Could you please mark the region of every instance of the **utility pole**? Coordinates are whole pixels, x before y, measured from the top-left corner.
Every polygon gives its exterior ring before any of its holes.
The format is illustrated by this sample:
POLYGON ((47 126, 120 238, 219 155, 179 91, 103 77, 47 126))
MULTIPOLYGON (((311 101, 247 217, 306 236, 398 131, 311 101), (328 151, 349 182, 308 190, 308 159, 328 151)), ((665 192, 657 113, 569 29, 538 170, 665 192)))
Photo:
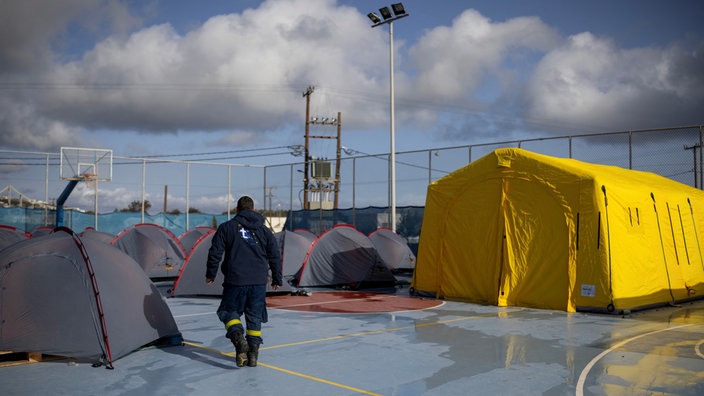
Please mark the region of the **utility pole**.
POLYGON ((334 204, 333 208, 338 210, 339 196, 340 177, 341 147, 341 112, 337 112, 337 136, 336 159, 336 165, 334 185, 334 204))
MULTIPOLYGON (((309 138, 324 139, 337 139, 336 156, 336 165, 335 174, 333 182, 333 188, 334 196, 333 209, 337 209, 339 200, 340 167, 341 157, 341 112, 337 112, 337 117, 313 117, 309 120, 309 124, 331 126, 337 126, 337 136, 325 135, 315 135, 309 136, 309 138)), ((319 192, 321 208, 322 206, 324 192, 330 191, 330 187, 322 184, 321 179, 316 179, 318 183, 315 191, 319 192)), ((329 177, 325 179, 329 182, 329 177)))
POLYGON ((309 171, 309 136, 310 114, 310 97, 313 92, 315 88, 313 86, 309 86, 305 92, 304 91, 302 96, 306 98, 305 143, 304 148, 304 186, 303 209, 308 211, 309 207, 308 197, 309 191, 309 177, 308 179, 309 171))
POLYGON ((324 191, 329 191, 329 187, 324 188, 319 179, 316 189, 311 189, 309 175, 311 175, 310 168, 310 138, 323 139, 337 139, 336 156, 336 166, 334 180, 334 201, 333 208, 337 210, 339 202, 340 171, 341 151, 341 113, 337 112, 337 118, 329 117, 322 118, 318 117, 311 118, 310 113, 310 97, 316 88, 309 86, 302 96, 306 98, 305 142, 304 147, 304 185, 303 210, 310 210, 309 193, 313 190, 319 194, 320 200, 320 207, 322 210, 323 195, 324 191), (310 124, 320 125, 337 126, 337 136, 328 136, 324 135, 318 136, 310 136, 310 124))

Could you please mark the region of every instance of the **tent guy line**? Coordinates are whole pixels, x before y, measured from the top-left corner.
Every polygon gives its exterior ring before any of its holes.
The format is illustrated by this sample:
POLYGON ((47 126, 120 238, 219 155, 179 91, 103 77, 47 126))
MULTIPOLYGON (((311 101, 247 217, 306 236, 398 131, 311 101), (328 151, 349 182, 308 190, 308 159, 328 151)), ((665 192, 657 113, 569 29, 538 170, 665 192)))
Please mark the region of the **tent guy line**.
POLYGON ((677 326, 661 329, 645 333, 632 337, 620 342, 605 350, 593 358, 585 367, 582 371, 579 377, 576 388, 576 396, 583 396, 584 394, 583 389, 586 378, 594 365, 605 356, 611 352, 631 342, 641 338, 659 333, 673 330, 686 327, 692 326, 695 324, 686 324, 677 326))

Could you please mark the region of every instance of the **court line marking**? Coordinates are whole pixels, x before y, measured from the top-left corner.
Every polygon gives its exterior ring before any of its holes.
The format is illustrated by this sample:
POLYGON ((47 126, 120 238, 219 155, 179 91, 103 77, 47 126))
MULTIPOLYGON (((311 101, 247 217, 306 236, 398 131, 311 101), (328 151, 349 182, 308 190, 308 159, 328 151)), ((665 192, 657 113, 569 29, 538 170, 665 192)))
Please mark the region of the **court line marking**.
POLYGON ((303 345, 326 341, 371 335, 380 334, 410 329, 432 326, 471 319, 496 316, 503 314, 514 313, 522 311, 523 310, 514 310, 512 311, 503 311, 457 318, 440 321, 416 324, 407 326, 354 333, 316 339, 276 345, 263 348, 261 349, 274 349, 286 347, 303 345))
POLYGON ((211 315, 216 315, 216 312, 214 311, 210 312, 200 313, 191 314, 173 315, 174 318, 178 318, 194 316, 211 315))
MULTIPOLYGON (((382 395, 346 385, 301 373, 264 363, 258 361, 258 366, 262 366, 271 369, 279 371, 306 379, 341 388, 352 391, 357 393, 375 396, 382 396, 382 395)), ((233 357, 235 352, 226 353, 216 349, 185 341, 184 340, 183 344, 217 353, 224 356, 233 357)))
MULTIPOLYGON (((314 343, 347 338, 386 333, 390 332, 438 325, 466 320, 479 318, 497 316, 524 311, 521 309, 516 310, 495 312, 432 322, 417 324, 410 326, 404 326, 395 328, 372 331, 368 331, 337 336, 321 338, 317 339, 260 348, 260 350, 266 350, 294 346, 304 345, 314 343)), ((381 395, 320 378, 282 368, 264 363, 258 361, 258 365, 307 379, 364 394, 376 396, 383 396, 381 395)), ((235 352, 226 353, 216 349, 185 341, 184 340, 182 344, 211 351, 226 356, 233 357, 235 352)))
POLYGON ((693 324, 685 324, 679 326, 671 327, 653 331, 635 336, 622 341, 603 351, 592 359, 585 367, 580 374, 580 376, 576 386, 576 396, 583 396, 583 390, 586 378, 592 368, 599 360, 612 351, 640 338, 659 333, 695 325, 693 324))
POLYGON ((704 339, 702 340, 700 340, 695 346, 695 352, 700 358, 704 359, 704 353, 702 353, 701 348, 702 344, 704 344, 704 339))
MULTIPOLYGON (((279 306, 275 306, 267 304, 267 308, 276 309, 284 309, 294 307, 306 306, 315 305, 321 305, 352 302, 367 301, 373 298, 373 299, 377 299, 380 297, 365 297, 367 298, 345 299, 340 299, 327 301, 315 302, 309 302, 298 304, 285 305, 279 306)), ((389 297, 382 297, 382 299, 391 298, 398 298, 398 296, 389 295, 389 297)))

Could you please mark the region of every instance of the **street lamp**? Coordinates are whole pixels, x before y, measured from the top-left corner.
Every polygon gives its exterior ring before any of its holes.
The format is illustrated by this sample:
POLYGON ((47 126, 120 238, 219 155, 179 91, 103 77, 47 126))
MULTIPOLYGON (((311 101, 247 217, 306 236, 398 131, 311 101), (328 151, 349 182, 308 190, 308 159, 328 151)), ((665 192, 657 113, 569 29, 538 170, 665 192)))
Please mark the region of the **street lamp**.
POLYGON ((389 171, 390 175, 389 200, 390 212, 390 221, 392 230, 396 233, 396 171, 395 128, 394 82, 394 62, 393 33, 393 22, 409 15, 406 11, 401 2, 390 5, 394 15, 388 7, 379 8, 380 17, 375 12, 370 12, 367 16, 373 22, 372 28, 387 24, 389 25, 390 59, 390 157, 390 167, 389 171))

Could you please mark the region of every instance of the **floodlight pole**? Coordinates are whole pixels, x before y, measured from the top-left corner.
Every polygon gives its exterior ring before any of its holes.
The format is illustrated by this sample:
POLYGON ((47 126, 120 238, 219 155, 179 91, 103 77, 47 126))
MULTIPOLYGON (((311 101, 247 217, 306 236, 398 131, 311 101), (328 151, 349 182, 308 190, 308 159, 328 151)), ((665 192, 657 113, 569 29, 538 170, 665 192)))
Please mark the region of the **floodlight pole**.
POLYGON ((372 26, 372 28, 386 24, 389 25, 390 62, 390 155, 389 174, 390 182, 389 191, 390 223, 392 231, 396 233, 396 160, 395 137, 395 103, 394 98, 395 94, 394 83, 394 65, 393 22, 409 15, 404 10, 402 14, 398 14, 394 17, 386 19, 382 21, 375 22, 372 26))
POLYGON ((390 181, 390 205, 391 207, 390 220, 392 231, 396 233, 396 161, 395 138, 395 107, 394 66, 394 56, 393 33, 393 22, 389 22, 389 29, 390 55, 390 181))

